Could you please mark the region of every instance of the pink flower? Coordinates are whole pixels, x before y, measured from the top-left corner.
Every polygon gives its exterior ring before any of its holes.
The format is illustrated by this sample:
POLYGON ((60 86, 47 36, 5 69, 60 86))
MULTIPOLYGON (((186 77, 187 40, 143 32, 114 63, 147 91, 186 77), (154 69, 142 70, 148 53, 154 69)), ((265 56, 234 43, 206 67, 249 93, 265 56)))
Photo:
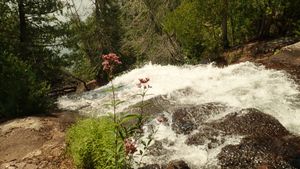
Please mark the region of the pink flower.
POLYGON ((148 83, 150 80, 150 78, 142 78, 138 79, 139 81, 139 83, 137 85, 138 88, 142 88, 143 86, 144 89, 151 88, 151 87, 148 83))
POLYGON ((149 82, 150 79, 148 78, 143 78, 145 79, 141 78, 139 80, 141 84, 145 84, 145 83, 149 82))
POLYGON ((135 153, 137 150, 136 142, 131 138, 127 138, 124 140, 125 150, 126 155, 135 153))
POLYGON ((114 53, 110 53, 106 55, 102 55, 103 63, 102 61, 103 70, 106 71, 111 71, 114 67, 116 65, 122 64, 122 62, 121 62, 119 57, 114 53))
POLYGON ((158 116, 156 119, 156 121, 158 124, 166 122, 168 122, 168 119, 166 117, 162 116, 158 116))

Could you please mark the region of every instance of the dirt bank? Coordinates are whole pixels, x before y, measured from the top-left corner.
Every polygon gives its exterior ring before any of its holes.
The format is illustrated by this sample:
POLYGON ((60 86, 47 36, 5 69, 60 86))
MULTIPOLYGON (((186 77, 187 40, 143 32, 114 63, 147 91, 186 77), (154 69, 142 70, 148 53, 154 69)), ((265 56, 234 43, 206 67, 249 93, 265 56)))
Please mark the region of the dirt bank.
POLYGON ((74 113, 70 112, 59 112, 47 116, 33 117, 28 117, 9 121, 1 124, 0 127, 0 169, 74 169, 72 161, 66 154, 65 133, 66 129, 73 123, 74 123, 78 116, 74 113))

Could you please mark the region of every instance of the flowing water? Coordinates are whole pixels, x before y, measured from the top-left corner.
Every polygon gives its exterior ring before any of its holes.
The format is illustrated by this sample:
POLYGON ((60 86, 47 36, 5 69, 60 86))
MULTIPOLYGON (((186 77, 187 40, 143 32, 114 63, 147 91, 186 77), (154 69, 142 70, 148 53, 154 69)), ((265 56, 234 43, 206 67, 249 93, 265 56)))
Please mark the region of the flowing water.
MULTIPOLYGON (((182 66, 165 66, 148 64, 141 68, 135 69, 114 79, 115 86, 118 86, 117 93, 117 97, 125 102, 119 106, 120 110, 140 101, 140 97, 136 95, 142 91, 137 87, 138 79, 147 77, 151 79, 149 85, 153 86, 148 91, 147 99, 161 95, 166 97, 170 97, 178 103, 187 104, 200 104, 214 102, 223 103, 231 107, 246 108, 256 108, 275 117, 291 132, 300 136, 300 93, 297 84, 284 72, 266 69, 265 67, 246 62, 221 68, 210 65, 182 66), (194 91, 187 96, 179 92, 175 92, 181 89, 191 89, 194 91)), ((184 145, 184 136, 176 135, 169 127, 158 125, 157 132, 155 136, 155 140, 169 139, 170 142, 173 138, 174 143, 168 147, 172 152, 170 159, 185 159, 189 164, 197 166, 208 166, 207 164, 213 162, 216 155, 222 147, 217 148, 213 151, 209 151, 200 146, 194 147, 184 145)), ((72 110, 77 110, 84 114, 92 116, 99 116, 111 110, 105 106, 111 98, 111 94, 107 90, 111 87, 108 85, 80 95, 64 96, 58 99, 58 104, 60 108, 72 110)), ((238 144, 240 136, 227 138, 224 146, 228 144, 238 144)), ((149 158, 149 163, 154 161, 149 158)), ((159 160, 159 158, 154 159, 159 160)))

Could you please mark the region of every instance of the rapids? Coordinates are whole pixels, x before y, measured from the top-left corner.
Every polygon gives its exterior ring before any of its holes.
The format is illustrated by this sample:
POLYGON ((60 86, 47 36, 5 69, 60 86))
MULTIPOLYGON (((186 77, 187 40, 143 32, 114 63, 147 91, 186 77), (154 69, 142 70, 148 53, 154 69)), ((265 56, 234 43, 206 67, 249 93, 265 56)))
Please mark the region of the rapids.
MULTIPOLYGON (((288 74, 282 71, 273 70, 248 62, 223 67, 222 69, 211 64, 207 65, 164 66, 149 64, 126 73, 117 77, 113 81, 114 85, 118 86, 117 93, 117 98, 126 101, 118 107, 118 112, 136 103, 142 99, 135 94, 141 93, 141 89, 137 87, 138 79, 147 77, 150 78, 149 84, 153 87, 148 90, 145 100, 158 96, 163 96, 172 100, 179 104, 188 104, 197 105, 214 102, 221 103, 234 108, 256 108, 261 111, 275 117, 288 130, 296 135, 300 135, 300 94, 299 87, 288 74), (178 92, 187 89, 192 92, 187 95, 183 92, 178 92)), ((168 127, 161 125, 156 125, 157 131, 154 137, 155 140, 167 140, 164 146, 172 152, 168 158, 169 160, 176 159, 183 159, 193 166, 199 166, 191 168, 204 168, 217 165, 216 156, 221 150, 221 148, 229 144, 239 144, 240 136, 233 136, 229 138, 225 138, 226 142, 221 146, 209 151, 203 146, 188 146, 184 144, 185 136, 176 134, 168 127), (170 142, 173 145, 169 146, 170 142)), ((112 97, 110 92, 107 92, 111 85, 107 85, 92 91, 87 92, 79 95, 69 95, 58 98, 58 106, 63 109, 76 110, 83 114, 90 116, 100 116, 111 110, 106 105, 112 97)), ((166 157, 157 158, 146 157, 147 163, 159 163, 164 161, 166 157)), ((226 111, 214 119, 223 117, 231 111, 226 111)))
MULTIPOLYGON (((221 68, 210 65, 182 66, 183 67, 173 66, 165 66, 148 64, 141 68, 135 69, 114 79, 114 84, 120 87, 117 92, 118 99, 126 101, 121 105, 120 109, 140 101, 140 98, 134 95, 141 92, 137 86, 138 78, 150 77, 150 85, 153 87, 149 89, 147 99, 160 95, 169 95, 176 90, 190 88, 197 92, 184 98, 179 92, 175 99, 182 103, 196 104, 200 104, 212 102, 221 102, 233 107, 250 108, 248 107, 256 108, 275 117, 289 130, 300 135, 300 94, 297 84, 284 72, 274 70, 266 69, 262 66, 257 66, 251 62, 246 62, 221 68)), ((61 109, 78 110, 84 114, 99 115, 106 112, 105 104, 109 102, 111 96, 107 90, 109 85, 95 90, 84 93, 80 95, 64 96, 58 99, 58 104, 61 109)))

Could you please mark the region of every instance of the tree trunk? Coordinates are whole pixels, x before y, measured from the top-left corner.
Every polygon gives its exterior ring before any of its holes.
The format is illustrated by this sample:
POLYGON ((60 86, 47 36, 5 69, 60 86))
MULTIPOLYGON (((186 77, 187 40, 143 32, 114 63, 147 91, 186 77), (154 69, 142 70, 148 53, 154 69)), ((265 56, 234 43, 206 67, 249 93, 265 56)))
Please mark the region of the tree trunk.
POLYGON ((20 46, 20 55, 23 60, 26 60, 28 56, 26 55, 28 54, 27 43, 26 26, 25 11, 25 9, 24 0, 18 0, 18 4, 19 20, 19 30, 20 36, 19 34, 20 46))
POLYGON ((221 0, 223 1, 223 5, 222 16, 223 14, 222 23, 222 41, 223 49, 227 49, 229 46, 228 35, 228 31, 227 27, 228 28, 227 24, 228 20, 228 0, 221 0))

